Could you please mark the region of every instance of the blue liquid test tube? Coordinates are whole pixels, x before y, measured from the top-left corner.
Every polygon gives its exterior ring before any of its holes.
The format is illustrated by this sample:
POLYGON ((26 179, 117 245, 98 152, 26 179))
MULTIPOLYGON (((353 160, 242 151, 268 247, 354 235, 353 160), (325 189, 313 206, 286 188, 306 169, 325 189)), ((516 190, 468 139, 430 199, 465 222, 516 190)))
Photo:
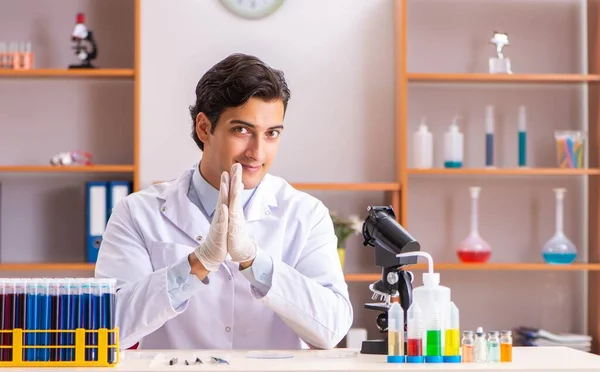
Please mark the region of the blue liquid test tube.
MULTIPOLYGON (((54 331, 59 330, 60 320, 60 291, 61 279, 51 279, 49 285, 50 307, 50 329, 54 331)), ((56 332, 51 332, 49 343, 52 346, 50 350, 50 361, 60 361, 60 349, 55 347, 60 345, 60 333, 56 332)))
MULTIPOLYGON (((25 279, 26 293, 25 307, 26 311, 25 320, 25 330, 39 330, 39 317, 38 294, 37 292, 39 279, 27 279, 25 279)), ((25 355, 24 361, 37 361, 37 348, 25 348, 24 352, 25 355)), ((37 334, 29 332, 25 334, 25 341, 24 345, 29 346, 37 346, 36 338, 37 334)))
MULTIPOLYGON (((51 321, 51 309, 50 286, 51 280, 43 278, 37 282, 38 286, 37 294, 38 304, 38 312, 39 316, 38 321, 40 330, 49 330, 51 321)), ((40 332, 36 337, 38 345, 43 346, 48 346, 50 343, 50 333, 46 332, 40 332)), ((37 360, 46 362, 50 360, 50 349, 46 348, 37 349, 37 360)))

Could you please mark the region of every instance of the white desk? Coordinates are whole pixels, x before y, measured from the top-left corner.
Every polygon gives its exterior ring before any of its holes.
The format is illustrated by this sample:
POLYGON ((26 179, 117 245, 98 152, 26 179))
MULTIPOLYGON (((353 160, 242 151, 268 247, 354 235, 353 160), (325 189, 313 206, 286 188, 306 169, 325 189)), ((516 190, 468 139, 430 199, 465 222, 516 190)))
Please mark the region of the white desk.
MULTIPOLYGON (((409 371, 496 371, 522 372, 535 370, 556 372, 579 371, 600 371, 600 356, 564 347, 515 347, 513 351, 513 363, 488 363, 482 364, 472 363, 450 364, 386 364, 386 356, 360 354, 356 350, 340 349, 322 351, 310 350, 289 352, 294 358, 280 359, 257 359, 248 357, 248 351, 199 351, 165 350, 127 351, 122 354, 120 363, 114 368, 66 368, 60 370, 70 372, 114 371, 139 372, 162 371, 260 371, 272 372, 303 371, 309 372, 320 371, 349 371, 374 372, 394 370, 409 371), (211 355, 229 360, 230 364, 211 364, 210 359, 211 355), (184 365, 185 358, 191 362, 198 356, 205 364, 184 365), (169 358, 178 357, 178 364, 169 365, 169 358)), ((5 368, 1 372, 25 371, 27 369, 5 368)), ((59 370, 52 368, 36 369, 41 372, 59 370)), ((281 350, 275 354, 284 354, 281 350)))

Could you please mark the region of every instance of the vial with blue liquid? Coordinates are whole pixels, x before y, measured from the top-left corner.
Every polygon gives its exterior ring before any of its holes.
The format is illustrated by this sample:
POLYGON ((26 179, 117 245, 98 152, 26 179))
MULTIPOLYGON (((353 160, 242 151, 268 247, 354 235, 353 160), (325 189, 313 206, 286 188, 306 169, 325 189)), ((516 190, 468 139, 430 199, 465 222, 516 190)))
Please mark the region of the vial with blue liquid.
POLYGON ((564 195, 567 189, 561 188, 554 189, 556 201, 556 230, 554 235, 545 244, 542 250, 543 258, 547 264, 569 264, 576 260, 577 254, 576 246, 565 236, 563 229, 563 207, 564 195))

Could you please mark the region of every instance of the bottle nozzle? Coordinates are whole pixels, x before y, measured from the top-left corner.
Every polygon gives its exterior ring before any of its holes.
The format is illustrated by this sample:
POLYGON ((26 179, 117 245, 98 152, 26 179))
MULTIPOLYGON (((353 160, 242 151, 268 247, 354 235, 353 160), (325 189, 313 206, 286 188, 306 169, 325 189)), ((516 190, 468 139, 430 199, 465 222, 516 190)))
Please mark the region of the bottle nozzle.
POLYGON ((433 267, 433 260, 430 254, 426 252, 418 251, 414 251, 412 252, 408 252, 397 254, 396 257, 404 257, 417 256, 421 256, 427 258, 428 262, 428 273, 430 274, 434 274, 433 267))

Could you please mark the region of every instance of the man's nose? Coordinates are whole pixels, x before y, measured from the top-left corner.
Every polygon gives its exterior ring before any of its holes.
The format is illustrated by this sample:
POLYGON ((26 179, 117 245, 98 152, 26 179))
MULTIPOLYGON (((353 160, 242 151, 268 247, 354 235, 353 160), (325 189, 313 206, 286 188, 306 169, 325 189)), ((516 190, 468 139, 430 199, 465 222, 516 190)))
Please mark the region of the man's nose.
POLYGON ((262 162, 264 159, 265 149, 265 145, 264 141, 260 138, 254 137, 250 142, 245 155, 250 158, 256 161, 262 162))

